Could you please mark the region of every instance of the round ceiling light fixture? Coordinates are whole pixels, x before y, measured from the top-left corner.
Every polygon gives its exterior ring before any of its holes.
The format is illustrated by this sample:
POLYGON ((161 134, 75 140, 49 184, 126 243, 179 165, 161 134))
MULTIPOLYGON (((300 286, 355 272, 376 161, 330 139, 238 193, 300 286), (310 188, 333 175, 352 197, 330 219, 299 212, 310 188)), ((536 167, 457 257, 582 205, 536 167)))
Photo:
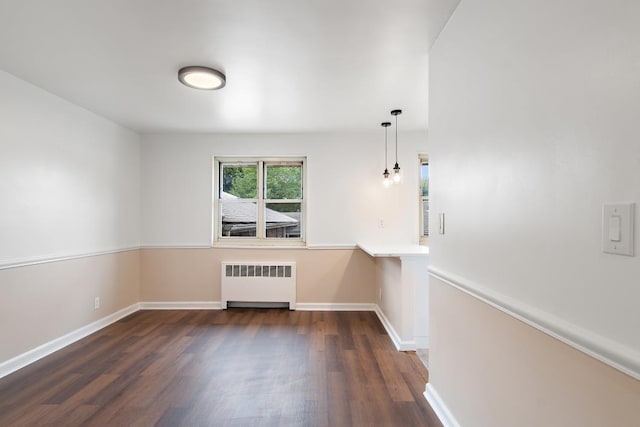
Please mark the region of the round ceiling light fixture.
POLYGON ((216 90, 224 87, 226 83, 226 76, 221 72, 211 68, 200 66, 189 66, 179 69, 178 76, 180 82, 189 87, 204 90, 216 90))

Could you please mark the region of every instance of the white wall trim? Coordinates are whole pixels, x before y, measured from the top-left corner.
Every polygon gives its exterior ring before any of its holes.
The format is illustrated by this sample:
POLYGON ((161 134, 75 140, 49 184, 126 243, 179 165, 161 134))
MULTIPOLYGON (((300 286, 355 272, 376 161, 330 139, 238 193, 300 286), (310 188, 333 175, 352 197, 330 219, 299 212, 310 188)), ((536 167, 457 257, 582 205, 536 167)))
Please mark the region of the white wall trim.
POLYGON ((140 249, 209 249, 213 247, 211 245, 203 244, 173 244, 175 245, 167 244, 157 244, 159 245, 151 244, 140 245, 140 249))
POLYGON ((358 246, 355 244, 309 244, 305 247, 310 250, 353 250, 358 249, 358 246))
POLYGON ((296 309, 302 311, 375 311, 375 304, 363 303, 299 303, 299 301, 296 305, 296 309))
POLYGON ((424 395, 426 399, 438 417, 440 421, 444 427, 461 427, 448 408, 440 396, 431 383, 427 383, 424 395))
POLYGON ((196 310, 200 309, 207 310, 221 310, 222 306, 220 301, 174 301, 170 302, 139 302, 139 310, 196 310))
MULTIPOLYGON (((205 309, 222 310, 222 305, 220 301, 172 301, 168 302, 140 302, 139 306, 141 310, 178 310, 201 309, 205 309)), ((303 311, 376 311, 376 305, 368 303, 296 303, 296 310, 303 311)))
POLYGON ((640 381, 640 352, 622 344, 571 323, 561 318, 533 307, 516 299, 502 294, 483 286, 433 267, 429 267, 430 276, 458 289, 519 320, 608 365, 640 381))
POLYGON ((429 347, 429 337, 427 336, 416 336, 414 337, 416 349, 428 349, 429 347))
POLYGON ((416 351, 416 345, 415 341, 402 341, 397 333, 388 319, 384 314, 381 308, 377 305, 375 305, 375 311, 382 324, 390 337, 395 346, 398 351, 416 351))
POLYGON ((89 252, 60 255, 50 255, 15 259, 11 260, 4 260, 0 261, 0 270, 23 267, 41 264, 57 262, 82 258, 88 257, 92 257, 129 251, 138 250, 140 246, 135 246, 131 247, 127 247, 93 252, 89 252))
POLYGON ((41 345, 4 362, 0 363, 0 378, 10 374, 69 345, 139 310, 139 305, 136 303, 91 323, 41 345))
POLYGON ((297 249, 320 250, 354 250, 358 248, 358 246, 354 244, 312 244, 302 245, 298 244, 284 245, 257 245, 259 244, 251 245, 247 244, 245 245, 222 243, 217 243, 213 245, 193 244, 182 244, 178 245, 166 244, 145 244, 140 247, 142 249, 297 249))

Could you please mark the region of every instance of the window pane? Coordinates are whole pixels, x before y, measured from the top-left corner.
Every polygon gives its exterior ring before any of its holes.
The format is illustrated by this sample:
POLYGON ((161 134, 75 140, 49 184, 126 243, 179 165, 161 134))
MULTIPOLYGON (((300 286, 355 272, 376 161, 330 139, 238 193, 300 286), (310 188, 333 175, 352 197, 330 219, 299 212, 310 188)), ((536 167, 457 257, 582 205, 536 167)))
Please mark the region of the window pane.
POLYGON ((239 199, 223 199, 221 202, 221 213, 222 219, 221 223, 222 227, 221 232, 221 237, 256 237, 257 211, 257 206, 255 202, 246 201, 239 199))
POLYGON ((422 196, 424 197, 428 197, 429 195, 429 164, 427 163, 422 163, 421 168, 421 180, 422 196))
POLYGON ((253 199, 257 198, 257 165, 227 165, 221 164, 222 171, 221 175, 222 183, 222 188, 223 194, 219 195, 222 199, 228 196, 239 198, 249 198, 253 199))
POLYGON ((267 238, 300 238, 301 234, 300 220, 301 218, 301 203, 267 203, 265 211, 266 231, 267 238))
POLYGON ((299 163, 298 165, 266 165, 265 172, 265 177, 266 199, 302 199, 302 167, 299 163))
POLYGON ((423 200, 422 203, 423 226, 423 236, 429 236, 429 201, 427 200, 423 200))

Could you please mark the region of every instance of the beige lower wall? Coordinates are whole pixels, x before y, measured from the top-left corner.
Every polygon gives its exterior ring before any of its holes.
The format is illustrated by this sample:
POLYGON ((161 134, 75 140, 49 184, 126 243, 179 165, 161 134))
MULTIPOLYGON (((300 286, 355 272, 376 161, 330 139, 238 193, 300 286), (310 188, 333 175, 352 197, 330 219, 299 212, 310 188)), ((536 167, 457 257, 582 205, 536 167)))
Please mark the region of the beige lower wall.
POLYGON ((132 250, 115 253, 60 261, 0 270, 0 363, 1 363, 138 302, 140 297, 140 250, 132 250), (101 298, 101 307, 94 311, 94 299, 97 295, 101 298))
POLYGON ((295 261, 297 266, 297 303, 374 303, 376 294, 375 277, 375 261, 359 249, 329 249, 325 250, 295 249, 231 249, 217 248, 195 249, 167 248, 147 248, 141 250, 141 267, 142 271, 141 292, 141 300, 154 302, 169 301, 220 301, 221 262, 226 261, 295 261))
POLYGON ((533 328, 475 298, 433 277, 430 282, 430 382, 462 427, 554 427, 600 427, 604 426, 635 427, 640 426, 640 382, 533 328))
POLYGON ((376 277, 378 293, 378 305, 396 332, 402 338, 406 337, 406 331, 403 330, 403 305, 401 288, 402 284, 402 267, 400 258, 394 257, 381 257, 375 259, 376 267, 376 277))

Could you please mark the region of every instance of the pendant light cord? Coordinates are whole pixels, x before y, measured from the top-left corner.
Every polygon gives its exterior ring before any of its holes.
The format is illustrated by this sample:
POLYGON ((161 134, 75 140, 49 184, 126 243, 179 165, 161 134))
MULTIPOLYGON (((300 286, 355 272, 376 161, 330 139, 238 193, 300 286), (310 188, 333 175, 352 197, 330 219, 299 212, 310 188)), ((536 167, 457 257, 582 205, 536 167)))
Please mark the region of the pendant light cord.
POLYGON ((396 142, 395 147, 395 159, 397 165, 398 155, 398 136, 397 115, 395 115, 395 138, 396 142))
POLYGON ((385 126, 385 170, 389 169, 388 168, 388 161, 387 157, 388 145, 387 138, 388 132, 388 128, 389 127, 385 126))

